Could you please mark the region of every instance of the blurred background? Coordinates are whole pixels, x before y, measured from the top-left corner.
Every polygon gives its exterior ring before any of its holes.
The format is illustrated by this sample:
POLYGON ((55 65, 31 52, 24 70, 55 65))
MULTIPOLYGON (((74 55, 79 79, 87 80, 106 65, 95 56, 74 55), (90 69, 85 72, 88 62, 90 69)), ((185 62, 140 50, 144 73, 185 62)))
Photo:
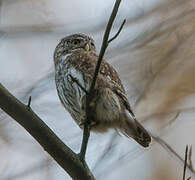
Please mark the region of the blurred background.
MULTIPOLYGON (((116 68, 126 88, 129 100, 138 120, 151 132, 165 141, 176 152, 183 158, 186 144, 195 146, 195 123, 194 119, 195 113, 195 59, 195 0, 123 0, 113 27, 111 35, 115 34, 125 17, 127 22, 119 37, 109 46, 105 56, 106 60, 116 68)), ((82 136, 82 132, 61 105, 57 95, 54 80, 53 52, 60 39, 70 34, 78 32, 88 34, 95 39, 98 52, 100 48, 104 31, 115 1, 111 0, 87 0, 83 1, 77 0, 36 0, 0 0, 0 82, 23 103, 27 103, 28 97, 32 96, 32 108, 57 135, 73 150, 79 152, 82 136)), ((87 152, 87 161, 97 180, 128 180, 132 179, 139 180, 165 180, 182 179, 183 165, 173 154, 154 140, 149 149, 144 149, 132 140, 119 135, 113 131, 103 134, 91 134, 87 152)), ((36 179, 47 180, 67 180, 71 179, 25 130, 7 115, 0 110, 0 180, 32 180, 36 179)), ((195 162, 195 158, 193 155, 191 160, 195 162)), ((193 174, 187 174, 195 179, 193 174)))

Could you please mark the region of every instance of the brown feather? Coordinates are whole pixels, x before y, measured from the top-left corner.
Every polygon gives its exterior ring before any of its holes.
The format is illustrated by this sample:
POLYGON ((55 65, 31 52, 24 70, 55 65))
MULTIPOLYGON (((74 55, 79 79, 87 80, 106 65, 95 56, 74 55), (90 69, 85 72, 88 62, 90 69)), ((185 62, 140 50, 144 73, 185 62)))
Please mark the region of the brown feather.
MULTIPOLYGON (((66 109, 71 115, 74 120, 79 124, 85 119, 85 93, 79 85, 70 79, 70 75, 77 80, 82 87, 88 90, 91 84, 93 77, 98 57, 96 53, 95 48, 91 42, 95 42, 90 37, 80 34, 76 35, 73 35, 66 37, 60 42, 56 48, 54 55, 55 70, 56 74, 55 78, 58 94, 62 103, 66 109), (75 47, 70 43, 76 39, 79 40, 79 44, 75 47), (90 45, 90 51, 85 51, 86 44, 90 45)), ((146 148, 151 140, 150 136, 144 128, 138 123, 127 99, 125 90, 118 75, 116 71, 110 64, 103 60, 100 69, 97 79, 95 87, 94 96, 90 105, 93 115, 92 119, 94 126, 90 129, 97 132, 106 132, 108 129, 113 128, 118 129, 128 136, 133 138, 140 144, 146 148)))

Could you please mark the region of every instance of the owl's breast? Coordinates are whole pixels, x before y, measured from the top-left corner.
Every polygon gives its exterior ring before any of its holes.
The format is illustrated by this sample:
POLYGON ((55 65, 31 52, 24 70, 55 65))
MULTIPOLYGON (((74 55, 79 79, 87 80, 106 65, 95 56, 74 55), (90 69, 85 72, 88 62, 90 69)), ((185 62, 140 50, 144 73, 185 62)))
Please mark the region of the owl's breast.
POLYGON ((85 93, 79 86, 76 82, 74 82, 72 78, 76 79, 82 87, 83 87, 87 90, 89 87, 89 83, 86 83, 86 81, 84 81, 83 73, 76 69, 75 68, 72 64, 64 63, 65 64, 60 64, 56 67, 55 78, 56 85, 58 94, 61 101, 61 102, 67 110, 71 115, 75 121, 79 124, 81 120, 81 116, 85 113, 82 109, 82 100, 85 95, 85 93))

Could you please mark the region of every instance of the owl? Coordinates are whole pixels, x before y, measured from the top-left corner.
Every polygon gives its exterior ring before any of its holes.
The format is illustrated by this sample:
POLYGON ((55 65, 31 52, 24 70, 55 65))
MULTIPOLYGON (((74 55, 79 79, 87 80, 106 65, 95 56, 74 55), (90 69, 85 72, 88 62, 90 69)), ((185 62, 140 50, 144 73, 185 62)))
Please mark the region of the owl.
MULTIPOLYGON (((98 57, 94 40, 89 36, 82 34, 73 34, 62 39, 60 43, 57 46, 54 53, 55 75, 55 81, 57 90, 61 103, 80 127, 83 128, 82 123, 85 119, 86 115, 86 93, 89 89, 92 81, 98 57)), ((127 98, 125 90, 115 69, 103 59, 100 69, 95 86, 92 98, 89 105, 90 107, 91 117, 90 130, 96 132, 103 133, 113 128, 127 136, 132 138, 144 147, 148 147, 151 141, 151 138, 149 134, 140 123, 136 120, 127 98)))

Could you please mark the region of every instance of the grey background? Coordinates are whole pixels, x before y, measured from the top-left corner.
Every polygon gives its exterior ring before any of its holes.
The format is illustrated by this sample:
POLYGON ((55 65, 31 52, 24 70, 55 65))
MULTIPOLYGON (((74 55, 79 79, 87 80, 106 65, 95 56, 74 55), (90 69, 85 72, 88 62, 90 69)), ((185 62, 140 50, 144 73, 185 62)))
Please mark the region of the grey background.
MULTIPOLYGON (((138 120, 142 122, 146 128, 166 141, 180 156, 184 157, 185 144, 194 145, 195 128, 194 113, 195 106, 194 99, 195 86, 194 82, 195 74, 195 43, 194 0, 171 0, 167 1, 155 0, 123 0, 120 7, 111 35, 116 32, 125 17, 127 22, 119 37, 110 45, 104 58, 117 69, 128 93, 128 97, 138 120)), ((91 35, 95 40, 99 51, 105 27, 114 4, 113 0, 87 0, 83 1, 75 0, 0 0, 0 82, 10 90, 22 102, 27 103, 28 97, 32 95, 32 108, 63 141, 76 152, 79 152, 82 136, 82 132, 61 105, 57 96, 54 81, 53 52, 55 47, 61 38, 67 35, 79 32, 91 35)), ((105 134, 91 134, 87 155, 87 162, 98 180, 127 180, 131 179, 140 180, 170 180, 182 178, 183 167, 170 152, 168 152, 154 140, 149 149, 143 149, 133 141, 111 131, 105 134)), ((25 130, 0 110, 0 180, 32 180, 36 179, 49 180, 70 180, 69 176, 63 171, 25 130)))

